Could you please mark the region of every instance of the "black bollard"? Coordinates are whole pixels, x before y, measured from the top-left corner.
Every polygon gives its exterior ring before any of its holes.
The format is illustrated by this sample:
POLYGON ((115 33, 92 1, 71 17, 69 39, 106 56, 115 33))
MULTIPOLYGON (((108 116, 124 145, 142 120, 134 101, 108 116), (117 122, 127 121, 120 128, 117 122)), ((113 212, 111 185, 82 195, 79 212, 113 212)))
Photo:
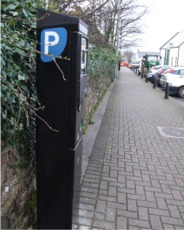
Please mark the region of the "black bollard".
POLYGON ((120 71, 121 63, 119 61, 118 67, 118 71, 120 71))
POLYGON ((157 80, 155 76, 153 84, 153 88, 156 88, 156 84, 157 80))
POLYGON ((148 78, 146 74, 145 79, 146 84, 148 82, 148 78))
POLYGON ((165 95, 165 99, 168 99, 169 97, 169 84, 170 83, 166 82, 165 95))

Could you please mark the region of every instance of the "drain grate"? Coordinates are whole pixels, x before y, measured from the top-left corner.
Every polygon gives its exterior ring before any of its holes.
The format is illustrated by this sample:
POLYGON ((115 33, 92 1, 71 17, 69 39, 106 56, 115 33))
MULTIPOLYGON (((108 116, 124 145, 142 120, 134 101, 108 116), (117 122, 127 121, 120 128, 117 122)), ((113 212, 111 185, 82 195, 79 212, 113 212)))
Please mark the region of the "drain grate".
POLYGON ((159 132, 160 132, 161 135, 165 137, 178 138, 184 138, 184 128, 167 127, 166 127, 157 127, 159 132))

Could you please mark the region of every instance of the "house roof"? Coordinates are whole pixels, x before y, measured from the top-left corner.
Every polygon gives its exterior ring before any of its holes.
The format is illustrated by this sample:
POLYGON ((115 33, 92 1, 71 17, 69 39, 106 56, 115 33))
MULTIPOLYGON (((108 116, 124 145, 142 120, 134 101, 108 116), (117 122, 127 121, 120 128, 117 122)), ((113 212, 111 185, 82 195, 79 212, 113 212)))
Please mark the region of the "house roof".
POLYGON ((160 52, 157 52, 153 51, 155 52, 147 51, 138 51, 138 58, 144 58, 142 57, 146 55, 144 54, 151 55, 156 55, 160 56, 160 52))
POLYGON ((180 32, 178 32, 165 43, 160 49, 164 49, 168 48, 172 49, 170 48, 176 48, 180 46, 184 43, 184 31, 180 32))

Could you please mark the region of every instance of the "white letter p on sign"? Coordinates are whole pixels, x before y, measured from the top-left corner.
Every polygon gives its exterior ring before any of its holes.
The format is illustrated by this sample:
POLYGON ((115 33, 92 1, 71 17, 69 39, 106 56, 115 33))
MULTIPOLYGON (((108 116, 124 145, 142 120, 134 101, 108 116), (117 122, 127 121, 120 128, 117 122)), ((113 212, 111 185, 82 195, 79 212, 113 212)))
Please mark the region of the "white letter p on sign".
POLYGON ((45 43, 44 50, 44 54, 47 55, 49 54, 49 46, 54 46, 58 44, 59 40, 59 36, 56 32, 52 31, 45 31, 45 43), (49 38, 52 37, 52 39, 49 38))

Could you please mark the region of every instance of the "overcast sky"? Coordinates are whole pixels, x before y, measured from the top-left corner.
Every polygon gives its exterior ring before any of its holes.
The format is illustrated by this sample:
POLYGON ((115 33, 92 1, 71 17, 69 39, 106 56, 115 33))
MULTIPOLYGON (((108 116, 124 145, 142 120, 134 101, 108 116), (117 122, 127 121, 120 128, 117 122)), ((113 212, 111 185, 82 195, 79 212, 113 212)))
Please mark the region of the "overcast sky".
POLYGON ((142 50, 159 51, 159 48, 166 42, 175 34, 178 32, 184 31, 184 0, 139 0, 142 4, 150 5, 150 13, 144 17, 143 21, 145 25, 145 31, 140 38, 144 40, 139 44, 141 45, 140 50, 142 50))

